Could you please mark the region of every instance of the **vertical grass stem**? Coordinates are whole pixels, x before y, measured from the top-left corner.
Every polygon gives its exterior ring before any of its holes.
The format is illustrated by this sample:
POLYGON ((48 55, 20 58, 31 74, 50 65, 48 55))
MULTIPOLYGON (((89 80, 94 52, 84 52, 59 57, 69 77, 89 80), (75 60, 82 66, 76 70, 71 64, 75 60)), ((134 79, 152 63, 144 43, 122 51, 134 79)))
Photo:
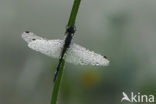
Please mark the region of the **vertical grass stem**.
MULTIPOLYGON (((64 58, 61 64, 60 70, 59 70, 57 78, 54 84, 52 95, 51 102, 51 104, 57 104, 58 97, 59 93, 60 86, 61 84, 61 80, 63 75, 63 71, 65 63, 65 62, 64 58)), ((75 25, 76 18, 78 11, 81 0, 74 0, 73 6, 71 12, 70 17, 68 23, 68 25, 66 26, 70 27, 70 26, 74 27, 75 25)))

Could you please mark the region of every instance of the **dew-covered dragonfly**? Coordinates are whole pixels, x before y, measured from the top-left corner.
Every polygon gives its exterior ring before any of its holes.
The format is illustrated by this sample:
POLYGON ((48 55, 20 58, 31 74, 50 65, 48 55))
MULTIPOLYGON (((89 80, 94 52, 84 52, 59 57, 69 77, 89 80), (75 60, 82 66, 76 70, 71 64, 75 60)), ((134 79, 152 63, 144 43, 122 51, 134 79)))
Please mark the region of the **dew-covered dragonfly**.
MULTIPOLYGON (((81 46, 74 43, 71 43, 68 50, 65 54, 66 55, 65 58, 66 62, 73 63, 73 64, 86 65, 103 66, 107 66, 109 63, 109 61, 106 56, 103 56, 87 49, 81 46)), ((22 34, 22 38, 28 43, 28 47, 36 51, 41 52, 41 53, 54 58, 60 58, 61 53, 63 48, 64 48, 64 44, 65 40, 56 39, 52 40, 49 40, 45 38, 43 38, 34 34, 34 33, 27 31, 23 33, 22 34)), ((55 74, 56 75, 54 79, 55 80, 57 75, 55 74)))

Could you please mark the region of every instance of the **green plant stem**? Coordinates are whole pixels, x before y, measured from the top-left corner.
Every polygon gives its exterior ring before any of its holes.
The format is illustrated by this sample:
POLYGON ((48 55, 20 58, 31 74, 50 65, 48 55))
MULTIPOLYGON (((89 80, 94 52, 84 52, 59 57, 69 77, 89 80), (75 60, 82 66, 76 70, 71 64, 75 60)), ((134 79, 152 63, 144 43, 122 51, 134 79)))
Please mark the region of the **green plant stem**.
MULTIPOLYGON (((63 75, 63 71, 65 63, 65 60, 63 59, 60 69, 60 72, 59 70, 57 78, 54 84, 52 95, 51 102, 51 104, 57 104, 57 100, 58 98, 59 92, 61 81, 63 75)), ((67 27, 68 25, 68 27, 76 25, 75 24, 75 22, 79 7, 81 0, 75 0, 73 4, 72 10, 70 16, 68 23, 67 27)))
POLYGON ((56 104, 57 103, 57 99, 60 87, 61 80, 63 75, 63 72, 65 61, 63 58, 62 64, 60 68, 60 70, 58 74, 57 78, 54 84, 52 96, 51 100, 51 104, 56 104))
POLYGON ((70 16, 68 23, 67 27, 68 26, 69 27, 70 26, 74 26, 75 24, 75 22, 78 11, 81 0, 75 0, 73 4, 72 10, 70 16))

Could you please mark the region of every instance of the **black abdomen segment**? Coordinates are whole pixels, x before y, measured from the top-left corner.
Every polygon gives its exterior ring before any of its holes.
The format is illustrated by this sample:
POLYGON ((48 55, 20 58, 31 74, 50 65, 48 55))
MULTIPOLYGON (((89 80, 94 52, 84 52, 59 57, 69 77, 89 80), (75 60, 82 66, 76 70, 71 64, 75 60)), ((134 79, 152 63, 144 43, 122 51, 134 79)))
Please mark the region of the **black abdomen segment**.
POLYGON ((67 50, 70 46, 72 38, 72 36, 75 32, 75 28, 73 27, 69 27, 69 29, 68 27, 66 31, 67 35, 65 39, 62 51, 61 55, 59 59, 59 62, 56 69, 56 73, 55 73, 53 81, 55 82, 56 79, 59 71, 60 69, 60 67, 62 63, 62 61, 67 50))

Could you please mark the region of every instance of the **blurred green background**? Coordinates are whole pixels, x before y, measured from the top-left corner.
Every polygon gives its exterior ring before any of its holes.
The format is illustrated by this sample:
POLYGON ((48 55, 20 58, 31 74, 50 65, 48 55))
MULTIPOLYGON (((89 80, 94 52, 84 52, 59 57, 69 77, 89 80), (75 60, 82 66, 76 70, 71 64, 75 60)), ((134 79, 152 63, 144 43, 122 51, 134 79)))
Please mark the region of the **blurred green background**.
MULTIPOLYGON (((103 55, 107 56, 110 61, 110 65, 107 67, 99 67, 75 65, 67 63, 64 71, 64 75, 59 98, 59 104, 120 104, 123 91, 130 95, 130 92, 145 94, 152 94, 156 96, 156 28, 156 0, 82 0, 76 23, 77 31, 74 37, 73 41, 87 48, 103 55)), ((52 80, 58 60, 47 57, 28 48, 26 43, 22 40, 21 35, 22 32, 28 30, 46 38, 57 39, 64 38, 65 27, 68 21, 73 0, 0 0, 0 104, 49 104, 52 90, 53 82, 52 80)), ((126 101, 125 104, 129 104, 126 101)))

